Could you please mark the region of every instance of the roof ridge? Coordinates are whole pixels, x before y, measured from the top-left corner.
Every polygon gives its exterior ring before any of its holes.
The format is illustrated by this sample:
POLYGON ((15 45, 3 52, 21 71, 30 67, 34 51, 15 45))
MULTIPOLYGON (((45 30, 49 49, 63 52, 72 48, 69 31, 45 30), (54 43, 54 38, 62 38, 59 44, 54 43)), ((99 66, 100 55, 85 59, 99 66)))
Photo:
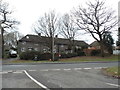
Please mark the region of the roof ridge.
MULTIPOLYGON (((25 36, 38 36, 40 35, 28 34, 25 36)), ((67 40, 68 40, 70 39, 59 37, 58 38, 58 39, 67 40)), ((85 42, 82 40, 74 40, 76 41, 80 41, 85 42)), ((44 36, 40 36, 43 37, 48 38, 50 37, 44 36)))

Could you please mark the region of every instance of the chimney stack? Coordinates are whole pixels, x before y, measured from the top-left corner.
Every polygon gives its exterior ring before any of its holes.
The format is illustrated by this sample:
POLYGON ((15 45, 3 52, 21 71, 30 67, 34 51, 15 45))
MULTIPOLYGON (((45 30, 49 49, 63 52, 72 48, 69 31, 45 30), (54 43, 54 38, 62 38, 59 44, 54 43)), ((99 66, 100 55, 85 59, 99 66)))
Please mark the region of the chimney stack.
POLYGON ((41 33, 38 33, 39 36, 41 36, 41 33))
POLYGON ((55 38, 58 38, 58 35, 55 35, 55 38))

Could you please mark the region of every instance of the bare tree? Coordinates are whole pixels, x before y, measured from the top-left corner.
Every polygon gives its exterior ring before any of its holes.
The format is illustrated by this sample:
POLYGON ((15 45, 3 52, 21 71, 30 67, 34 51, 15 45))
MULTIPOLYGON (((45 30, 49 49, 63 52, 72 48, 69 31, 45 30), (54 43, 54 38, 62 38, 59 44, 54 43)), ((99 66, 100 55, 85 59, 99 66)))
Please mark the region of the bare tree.
POLYGON ((56 15, 55 11, 52 11, 48 13, 45 13, 43 17, 40 17, 36 24, 36 26, 34 26, 35 31, 36 33, 40 33, 47 37, 50 37, 55 36, 57 28, 58 28, 58 24, 57 21, 58 19, 56 15))
POLYGON ((79 6, 77 10, 75 10, 74 15, 76 19, 76 24, 78 25, 79 29, 83 30, 90 34, 91 34, 92 37, 100 44, 101 48, 101 55, 104 56, 104 49, 103 36, 105 32, 109 32, 112 31, 112 27, 113 28, 117 25, 117 21, 116 16, 114 13, 116 12, 111 9, 106 8, 105 6, 105 2, 103 1, 95 0, 95 3, 90 2, 88 3, 87 4, 88 7, 87 8, 83 8, 79 6))
POLYGON ((22 34, 17 31, 12 31, 14 32, 5 33, 4 36, 4 44, 8 49, 12 48, 16 48, 17 50, 17 41, 21 39, 23 36, 22 34))
POLYGON ((76 26, 74 23, 72 16, 71 16, 68 14, 63 14, 65 15, 61 18, 60 23, 60 29, 61 33, 60 33, 63 37, 68 39, 70 43, 70 48, 73 52, 74 50, 74 41, 75 39, 78 35, 78 29, 74 26, 76 26))
POLYGON ((58 18, 55 12, 56 11, 52 11, 48 13, 45 13, 43 17, 40 17, 35 26, 33 27, 35 31, 37 34, 41 33, 43 35, 47 37, 50 37, 46 39, 46 42, 48 46, 49 47, 52 54, 53 54, 54 50, 53 52, 54 48, 53 50, 54 46, 54 38, 57 33, 58 25, 58 21, 57 23, 58 19, 58 18))
POLYGON ((0 1, 0 27, 2 38, 2 58, 4 58, 4 31, 8 30, 9 29, 13 29, 17 23, 18 24, 20 23, 14 19, 13 19, 9 16, 12 14, 12 10, 11 12, 8 7, 10 5, 8 3, 4 2, 1 0, 0 1))

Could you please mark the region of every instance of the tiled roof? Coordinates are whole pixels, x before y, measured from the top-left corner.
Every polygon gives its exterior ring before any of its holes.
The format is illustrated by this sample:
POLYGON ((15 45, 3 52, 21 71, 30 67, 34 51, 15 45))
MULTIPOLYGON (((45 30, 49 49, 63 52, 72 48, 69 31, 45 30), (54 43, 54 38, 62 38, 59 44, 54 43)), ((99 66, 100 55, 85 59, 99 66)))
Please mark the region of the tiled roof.
POLYGON ((93 42, 89 45, 94 47, 95 46, 99 46, 99 43, 96 41, 93 42))
MULTIPOLYGON (((26 35, 26 36, 19 40, 19 42, 25 41, 28 42, 41 43, 47 43, 45 42, 50 40, 50 38, 48 37, 36 35, 26 35)), ((55 38, 55 43, 57 44, 61 44, 66 45, 70 44, 69 40, 68 39, 60 38, 55 38)), ((75 42, 75 45, 85 46, 89 46, 86 42, 77 40, 73 41, 75 42)))

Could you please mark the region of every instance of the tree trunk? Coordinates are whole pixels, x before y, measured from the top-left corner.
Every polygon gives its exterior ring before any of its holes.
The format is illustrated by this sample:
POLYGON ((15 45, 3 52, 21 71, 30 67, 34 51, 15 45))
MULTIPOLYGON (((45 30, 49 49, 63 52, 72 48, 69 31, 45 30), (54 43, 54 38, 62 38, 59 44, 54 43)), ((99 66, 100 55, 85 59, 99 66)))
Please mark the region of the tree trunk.
POLYGON ((104 44, 101 40, 100 44, 101 56, 102 57, 104 57, 105 56, 104 51, 104 44))

